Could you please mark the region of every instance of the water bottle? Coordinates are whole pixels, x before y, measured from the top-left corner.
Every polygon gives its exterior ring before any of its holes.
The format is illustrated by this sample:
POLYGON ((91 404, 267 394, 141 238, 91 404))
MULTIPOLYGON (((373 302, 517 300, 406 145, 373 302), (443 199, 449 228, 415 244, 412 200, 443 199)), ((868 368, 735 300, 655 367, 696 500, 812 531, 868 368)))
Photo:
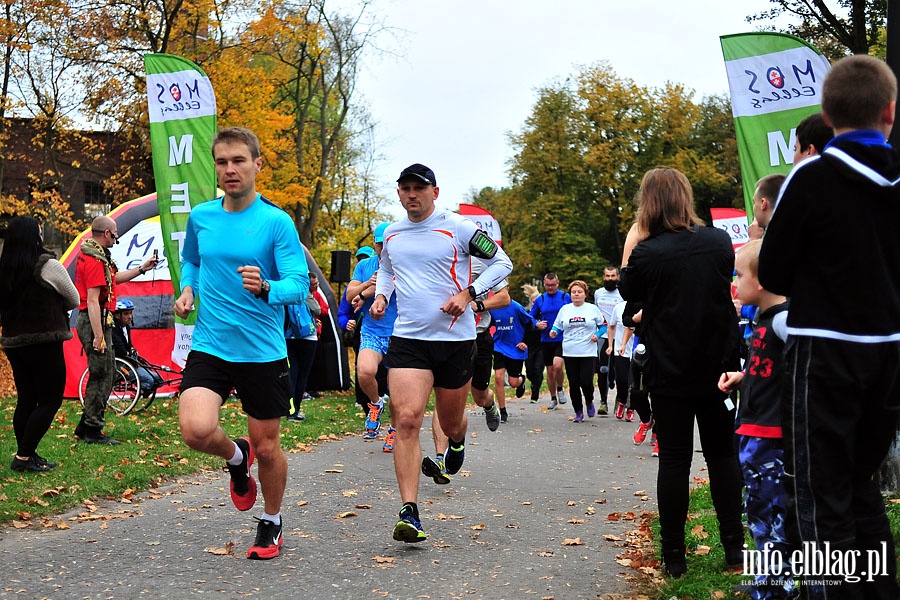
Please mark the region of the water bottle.
POLYGON ((647 360, 646 348, 643 343, 639 343, 634 349, 632 359, 636 366, 641 367, 645 365, 647 360))

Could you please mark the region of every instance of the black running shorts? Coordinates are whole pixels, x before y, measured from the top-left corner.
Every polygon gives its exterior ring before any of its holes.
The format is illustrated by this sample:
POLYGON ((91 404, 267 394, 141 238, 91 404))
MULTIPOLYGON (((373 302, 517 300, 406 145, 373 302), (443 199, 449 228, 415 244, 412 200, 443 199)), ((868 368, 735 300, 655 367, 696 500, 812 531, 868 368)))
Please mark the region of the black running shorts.
POLYGON ((555 357, 562 357, 562 341, 557 342, 541 342, 541 350, 544 363, 547 366, 552 366, 555 357))
POLYGON ((432 371, 434 378, 433 388, 458 389, 466 385, 472 377, 472 373, 475 348, 474 340, 460 341, 426 341, 392 336, 384 363, 389 370, 393 368, 406 368, 432 371))
POLYGON ((507 373, 509 377, 521 377, 524 363, 524 359, 513 359, 495 351, 493 354, 493 366, 494 370, 506 369, 507 373))
POLYGON ((210 354, 193 350, 189 353, 183 373, 183 378, 180 388, 181 394, 191 388, 200 387, 208 389, 219 395, 224 401, 234 389, 241 401, 243 410, 247 415, 260 420, 285 417, 290 411, 291 388, 287 358, 263 363, 229 362, 210 354))

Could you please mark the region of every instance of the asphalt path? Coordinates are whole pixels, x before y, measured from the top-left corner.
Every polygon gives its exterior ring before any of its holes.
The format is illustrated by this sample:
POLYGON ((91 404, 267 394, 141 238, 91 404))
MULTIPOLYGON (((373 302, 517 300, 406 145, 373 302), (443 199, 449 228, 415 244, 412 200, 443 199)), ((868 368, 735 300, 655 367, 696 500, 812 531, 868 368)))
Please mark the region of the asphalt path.
MULTIPOLYGON (((466 463, 450 484, 442 487, 421 476, 418 507, 428 541, 407 545, 391 539, 400 504, 391 455, 382 452, 382 441, 364 441, 360 435, 326 442, 288 454, 289 477, 283 509, 284 543, 279 557, 269 561, 246 560, 246 549, 253 541, 263 501, 246 513, 237 512, 230 500, 225 472, 204 473, 134 497, 131 503, 109 502, 79 508, 53 520, 69 528, 0 529, 0 598, 182 598, 189 594, 229 598, 277 598, 344 599, 417 598, 554 599, 629 597, 634 570, 615 561, 625 548, 626 534, 638 527, 631 514, 657 510, 655 498, 656 461, 647 443, 636 448, 631 440, 637 424, 599 416, 576 425, 570 403, 548 413, 546 397, 537 405, 525 399, 509 401, 509 420, 496 432, 488 432, 481 409, 470 408, 466 463)), ((433 453, 428 416, 421 432, 423 452, 433 453)), ((703 469, 702 455, 695 455, 694 473, 703 469)))

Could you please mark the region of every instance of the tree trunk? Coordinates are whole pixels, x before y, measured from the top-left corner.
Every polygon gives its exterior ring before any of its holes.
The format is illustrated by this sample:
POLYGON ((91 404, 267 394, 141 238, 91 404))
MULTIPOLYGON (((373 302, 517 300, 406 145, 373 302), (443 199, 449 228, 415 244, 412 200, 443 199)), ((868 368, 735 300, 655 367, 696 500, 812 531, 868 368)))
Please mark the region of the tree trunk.
POLYGON ((886 494, 895 494, 900 492, 900 441, 896 437, 888 454, 876 475, 878 481, 882 492, 886 494))

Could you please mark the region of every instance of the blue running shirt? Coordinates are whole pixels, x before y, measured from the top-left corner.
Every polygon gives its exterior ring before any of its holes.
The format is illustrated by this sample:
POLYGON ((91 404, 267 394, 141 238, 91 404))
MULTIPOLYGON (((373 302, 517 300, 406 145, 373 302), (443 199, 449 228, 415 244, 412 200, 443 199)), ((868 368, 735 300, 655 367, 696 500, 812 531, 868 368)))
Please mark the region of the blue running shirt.
POLYGON ((191 348, 231 362, 269 362, 285 358, 287 353, 284 335, 284 305, 301 303, 308 293, 309 281, 306 258, 293 222, 287 213, 258 194, 256 200, 244 210, 235 213, 224 210, 222 198, 205 202, 192 208, 182 249, 182 286, 193 289, 198 310, 191 348), (244 265, 259 266, 263 278, 272 284, 267 303, 243 288, 242 278, 236 269, 244 265))

